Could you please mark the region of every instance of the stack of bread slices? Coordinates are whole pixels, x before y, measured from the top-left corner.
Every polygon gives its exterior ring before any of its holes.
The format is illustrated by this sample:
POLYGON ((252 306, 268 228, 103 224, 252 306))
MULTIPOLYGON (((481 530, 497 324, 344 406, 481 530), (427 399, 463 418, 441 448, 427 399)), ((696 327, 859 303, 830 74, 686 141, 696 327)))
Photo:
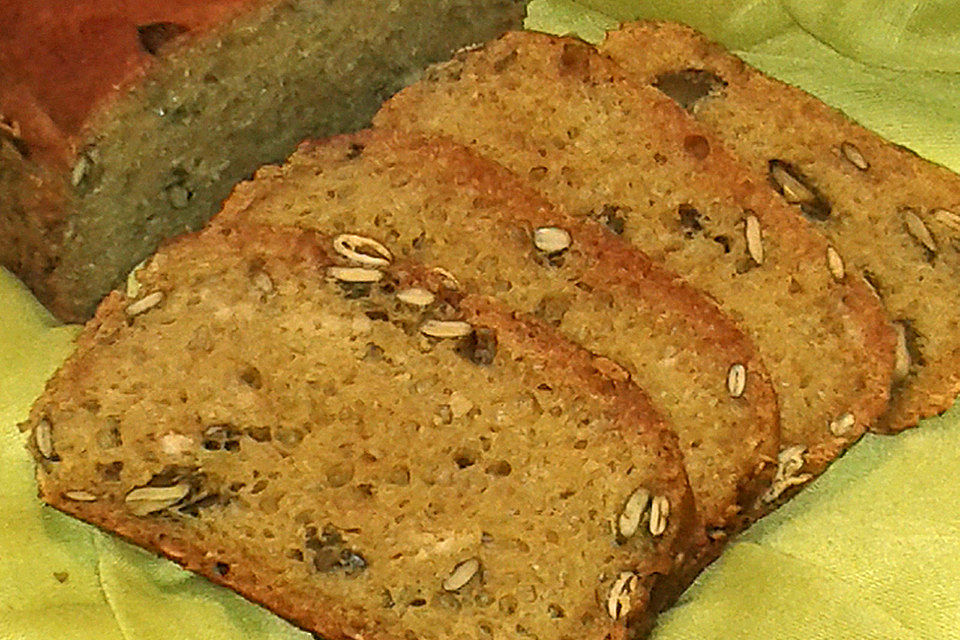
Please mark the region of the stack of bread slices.
POLYGON ((324 638, 597 640, 640 637, 733 536, 796 493, 868 430, 896 432, 946 408, 960 389, 957 272, 960 267, 960 179, 865 131, 807 95, 761 75, 683 26, 642 22, 613 33, 599 50, 579 41, 520 31, 459 53, 386 102, 369 130, 303 144, 283 166, 267 166, 237 188, 205 230, 169 241, 105 299, 79 338, 78 349, 49 383, 28 420, 41 495, 53 507, 124 536, 246 596, 324 638))

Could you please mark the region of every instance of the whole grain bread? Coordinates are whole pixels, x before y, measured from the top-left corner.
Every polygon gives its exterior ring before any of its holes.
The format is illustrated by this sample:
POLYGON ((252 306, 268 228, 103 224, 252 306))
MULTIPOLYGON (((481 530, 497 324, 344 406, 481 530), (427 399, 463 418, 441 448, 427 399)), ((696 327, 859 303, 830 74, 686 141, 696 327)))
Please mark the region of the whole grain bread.
POLYGON ((366 124, 382 100, 431 62, 447 58, 454 50, 519 26, 525 4, 519 0, 379 0, 359 2, 344 0, 162 0, 150 3, 90 0, 80 3, 40 3, 29 0, 4 0, 0 5, 0 264, 14 271, 55 314, 65 321, 85 321, 99 300, 164 238, 197 227, 216 211, 234 184, 264 163, 282 161, 302 138, 356 129, 366 124))
POLYGON ((616 65, 582 42, 529 33, 511 33, 481 49, 462 53, 386 103, 374 120, 375 124, 447 135, 508 167, 578 217, 601 217, 612 211, 623 220, 623 237, 715 298, 753 339, 775 383, 780 402, 782 446, 775 483, 759 507, 763 510, 811 478, 863 433, 885 411, 894 364, 895 335, 878 300, 858 272, 844 270, 841 255, 766 186, 766 176, 752 171, 724 149, 718 139, 657 90, 630 81, 616 65))
POLYGON ((815 224, 844 256, 847 269, 866 275, 897 324, 899 358, 891 410, 878 425, 880 431, 896 431, 916 425, 918 420, 947 410, 960 391, 960 335, 956 320, 960 297, 956 284, 960 269, 960 177, 859 126, 840 112, 801 90, 762 74, 692 29, 679 24, 643 22, 610 33, 602 49, 638 81, 656 86, 684 104, 688 111, 758 172, 770 172, 770 186, 815 224))
POLYGON ((638 387, 606 372, 591 355, 537 321, 521 319, 491 299, 450 290, 443 275, 402 259, 377 268, 360 267, 333 252, 331 238, 317 233, 255 226, 208 231, 178 240, 155 255, 137 274, 138 295, 110 294, 79 338, 79 347, 52 379, 29 417, 41 495, 50 505, 159 552, 326 638, 484 638, 533 634, 541 638, 619 638, 648 628, 693 531, 693 503, 675 438, 638 387), (416 288, 437 297, 427 309, 406 303, 402 292, 416 288), (630 536, 618 536, 610 524, 626 516, 637 526, 630 536))
POLYGON ((700 565, 715 558, 725 537, 741 528, 744 515, 770 484, 775 471, 779 440, 779 425, 775 394, 752 343, 712 302, 596 222, 573 218, 549 202, 507 170, 446 139, 379 128, 303 145, 282 167, 265 167, 252 181, 239 185, 216 219, 218 224, 253 222, 306 228, 335 234, 359 247, 367 241, 366 251, 443 266, 465 294, 488 294, 555 327, 563 334, 601 356, 610 372, 635 380, 652 397, 678 435, 704 530, 716 543, 704 546, 700 565))

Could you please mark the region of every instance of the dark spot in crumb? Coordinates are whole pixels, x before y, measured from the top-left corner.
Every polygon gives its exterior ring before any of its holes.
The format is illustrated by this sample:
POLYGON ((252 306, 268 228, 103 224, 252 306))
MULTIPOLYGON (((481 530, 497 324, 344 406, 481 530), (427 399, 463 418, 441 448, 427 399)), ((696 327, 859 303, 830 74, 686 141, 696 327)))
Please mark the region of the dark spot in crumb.
POLYGON ((693 238, 696 232, 702 231, 703 227, 700 221, 701 216, 698 210, 689 204, 681 204, 678 208, 678 212, 681 226, 684 228, 684 235, 688 238, 693 238))
POLYGON ((420 607, 426 605, 426 600, 421 597, 420 598, 416 598, 410 601, 409 606, 414 607, 420 607))
POLYGON ((605 226, 612 232, 618 235, 623 235, 626 225, 626 219, 623 214, 631 212, 631 208, 608 204, 605 204, 597 216, 598 221, 605 226))
POLYGON ((476 451, 468 448, 462 448, 454 452, 453 459, 458 468, 463 469, 472 466, 477 462, 478 454, 476 451))
POLYGON ((228 564, 223 562, 217 562, 214 566, 214 571, 217 575, 222 576, 226 576, 230 568, 228 564))
POLYGON ((799 282, 794 278, 791 277, 790 282, 788 288, 789 293, 793 294, 802 293, 803 289, 799 282))
POLYGON ((374 321, 380 321, 389 322, 389 316, 387 312, 382 310, 374 310, 366 311, 365 314, 368 318, 374 321))
POLYGON ((561 76, 576 76, 584 80, 588 80, 590 73, 590 58, 593 53, 592 47, 586 44, 574 43, 565 43, 559 60, 559 72, 561 76))
POLYGON ((499 460, 488 464, 485 470, 487 474, 503 477, 509 476, 512 471, 512 466, 505 460, 499 460))
POLYGON ((547 167, 543 166, 537 166, 529 169, 528 175, 531 180, 538 181, 543 179, 547 176, 548 171, 547 167))
POLYGON ((349 160, 355 159, 362 154, 365 148, 363 144, 357 143, 355 142, 350 144, 349 148, 345 156, 349 160))
POLYGON ((457 348, 457 352, 462 356, 474 364, 481 365, 487 365, 492 364, 496 356, 498 343, 496 333, 493 329, 482 327, 477 327, 472 333, 461 340, 457 348))
POLYGON ((108 464, 97 463, 96 467, 99 474, 105 482, 118 482, 120 479, 120 475, 124 465, 122 461, 115 461, 108 464))
POLYGON ((692 111, 697 103, 707 96, 718 93, 727 83, 715 74, 709 71, 698 69, 687 69, 679 71, 664 73, 658 76, 652 85, 687 110, 692 111))
POLYGON ((383 589, 381 596, 381 607, 389 609, 395 607, 395 602, 390 591, 387 589, 383 589))
POLYGON ((556 604, 550 604, 547 609, 547 612, 550 618, 556 619, 565 617, 565 613, 562 607, 556 604))
POLYGON ((735 270, 737 274, 742 274, 748 272, 757 266, 754 260, 748 257, 743 257, 745 258, 738 259, 735 264, 735 270))
POLYGON ((708 141, 703 135, 687 135, 684 139, 683 143, 684 149, 691 156, 699 160, 707 158, 710 152, 710 146, 708 141))
POLYGON ((655 152, 653 158, 655 163, 659 165, 663 165, 667 163, 668 159, 666 156, 658 152, 655 152))
POLYGON ((69 576, 68 572, 53 572, 54 578, 60 583, 64 583, 68 580, 69 576))
POLYGON ((340 281, 338 283, 345 298, 350 299, 357 299, 369 296, 371 293, 372 287, 370 283, 353 283, 340 281))
POLYGON ((138 39, 141 46, 146 52, 152 55, 158 55, 164 46, 179 36, 189 31, 186 26, 173 22, 164 21, 137 26, 138 39))
POLYGON ((246 434, 252 439, 257 442, 267 442, 271 440, 270 427, 250 427, 246 429, 246 434))
POLYGON ((713 238, 714 241, 721 245, 725 254, 730 252, 731 248, 730 241, 728 237, 724 235, 718 235, 713 238))
POLYGON ((240 379, 242 382, 255 389, 260 389, 262 386, 262 376, 258 368, 253 366, 247 366, 240 374, 240 379))
POLYGON ((492 66, 493 70, 497 73, 501 73, 516 61, 518 55, 516 50, 512 50, 507 55, 503 56, 494 62, 492 66))
POLYGON ((925 338, 916 329, 912 320, 906 318, 902 318, 897 320, 904 328, 906 346, 911 362, 911 368, 914 366, 924 366, 926 363, 922 353, 921 344, 925 338))

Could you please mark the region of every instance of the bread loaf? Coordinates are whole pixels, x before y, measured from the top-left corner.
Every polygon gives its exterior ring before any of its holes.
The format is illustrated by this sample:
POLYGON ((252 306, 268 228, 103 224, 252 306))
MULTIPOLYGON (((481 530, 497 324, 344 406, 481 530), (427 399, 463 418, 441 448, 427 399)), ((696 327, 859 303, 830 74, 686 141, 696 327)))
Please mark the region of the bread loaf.
POLYGON ((463 637, 617 638, 648 628, 677 555, 688 551, 694 508, 675 439, 638 387, 603 370, 590 353, 563 340, 541 322, 522 320, 492 300, 447 289, 437 272, 401 259, 372 269, 335 255, 332 238, 309 232, 250 227, 211 230, 165 247, 137 273, 138 296, 111 293, 80 337, 78 349, 49 383, 29 418, 42 498, 53 506, 159 552, 327 638, 448 638, 463 637), (438 302, 427 309, 410 304, 403 292, 428 291, 438 302), (618 536, 610 524, 625 515, 636 525, 631 536, 618 536))
POLYGON ((762 74, 688 27, 667 23, 637 23, 610 34, 603 47, 634 79, 656 86, 675 99, 758 172, 769 173, 770 185, 823 233, 845 258, 847 270, 866 276, 897 323, 899 356, 891 410, 878 426, 882 431, 898 431, 950 407, 960 390, 960 333, 955 322, 960 299, 956 283, 960 268, 960 183, 959 176, 877 136, 808 94, 762 74))
POLYGON ((14 271, 63 321, 82 321, 90 316, 101 298, 166 237, 199 227, 219 206, 234 184, 264 163, 282 161, 304 137, 355 129, 365 124, 382 101, 429 62, 445 59, 454 50, 519 26, 524 3, 519 0, 380 0, 363 2, 307 0, 162 0, 154 3, 95 0, 69 4, 6 0, 0 4, 0 264, 14 271))
MULTIPOLYGON (((263 168, 254 180, 240 185, 216 219, 219 224, 256 222, 337 233, 368 252, 376 248, 393 256, 443 266, 467 293, 489 294, 558 328, 560 332, 602 357, 611 373, 634 379, 653 399, 677 432, 705 532, 718 541, 740 528, 744 514, 771 483, 778 449, 779 429, 776 400, 767 374, 750 341, 709 300, 596 223, 566 215, 506 170, 447 140, 381 129, 303 144, 284 166, 263 168)), ((719 544, 704 549, 704 562, 719 553, 719 544)))
POLYGON ((623 220, 623 237, 713 296, 753 339, 775 383, 780 402, 781 434, 778 475, 761 508, 765 508, 818 473, 885 411, 893 369, 895 336, 878 300, 856 271, 845 272, 840 254, 766 187, 766 175, 755 174, 724 149, 718 139, 655 89, 630 82, 619 68, 583 42, 530 33, 512 33, 478 50, 464 53, 389 100, 374 119, 375 124, 446 135, 505 165, 576 216, 601 218, 612 211, 623 220))

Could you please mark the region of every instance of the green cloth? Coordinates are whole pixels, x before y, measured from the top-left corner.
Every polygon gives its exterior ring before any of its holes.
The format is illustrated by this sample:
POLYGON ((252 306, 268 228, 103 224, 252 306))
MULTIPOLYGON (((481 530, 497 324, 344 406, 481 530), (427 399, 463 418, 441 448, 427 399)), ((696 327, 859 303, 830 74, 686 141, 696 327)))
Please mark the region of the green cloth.
MULTIPOLYGON (((897 437, 867 437, 799 496, 741 536, 660 621, 654 640, 762 639, 797 640, 889 638, 899 640, 960 638, 960 488, 955 480, 960 463, 960 409, 897 437)), ((38 504, 31 467, 18 427, 47 378, 70 351, 77 328, 56 326, 16 280, 0 269, 0 639, 249 639, 310 638, 267 612, 172 565, 38 504)), ((611 0, 533 0, 527 26, 555 33, 576 33, 595 42, 620 19, 651 17, 682 20, 705 31, 763 70, 806 89, 892 140, 911 147, 927 157, 960 171, 960 17, 960 2, 934 1, 669 0, 634 2, 611 0)))

